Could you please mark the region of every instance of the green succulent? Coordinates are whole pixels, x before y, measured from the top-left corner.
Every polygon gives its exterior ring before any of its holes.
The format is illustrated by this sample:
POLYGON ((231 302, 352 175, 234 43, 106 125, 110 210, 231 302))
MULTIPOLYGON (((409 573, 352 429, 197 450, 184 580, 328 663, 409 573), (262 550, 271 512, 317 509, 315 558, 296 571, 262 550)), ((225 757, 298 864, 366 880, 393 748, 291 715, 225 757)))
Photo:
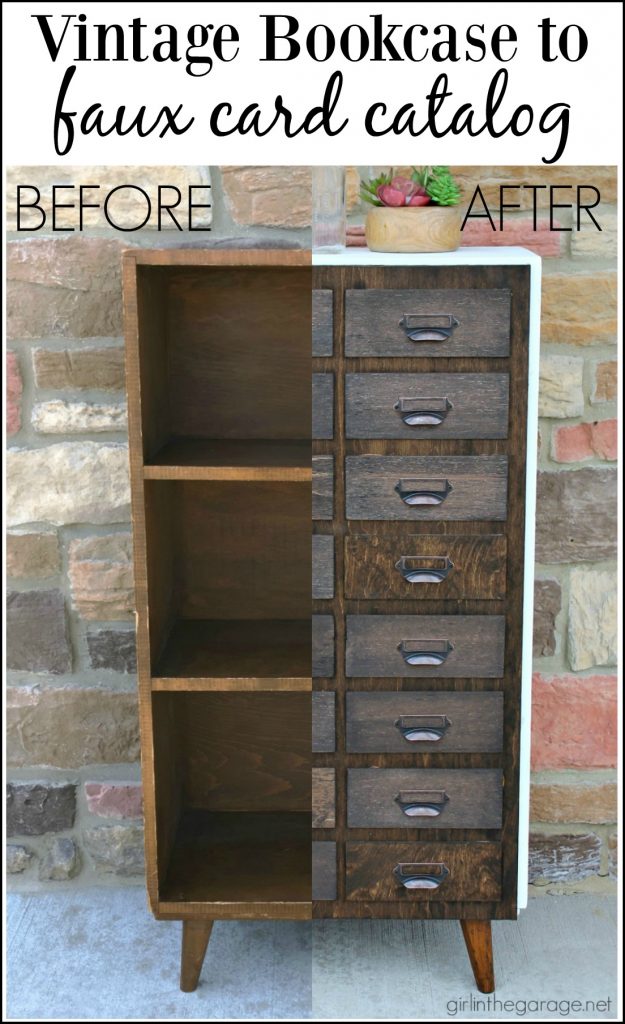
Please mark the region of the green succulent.
POLYGON ((393 168, 388 172, 383 172, 377 177, 366 181, 361 179, 361 185, 360 196, 363 201, 375 206, 383 206, 377 195, 377 190, 380 185, 389 185, 393 177, 393 168))
POLYGON ((442 165, 419 168, 413 167, 412 179, 422 186, 435 204, 443 206, 450 206, 457 205, 461 199, 461 191, 448 167, 442 165))

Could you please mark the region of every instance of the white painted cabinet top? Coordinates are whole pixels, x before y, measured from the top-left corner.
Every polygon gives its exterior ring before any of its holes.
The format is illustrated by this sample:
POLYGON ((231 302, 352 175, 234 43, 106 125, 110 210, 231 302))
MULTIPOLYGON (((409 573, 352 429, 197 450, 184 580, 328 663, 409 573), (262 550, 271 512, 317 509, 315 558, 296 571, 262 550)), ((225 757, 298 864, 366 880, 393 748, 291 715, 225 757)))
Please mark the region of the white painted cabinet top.
POLYGON ((313 266, 339 266, 343 265, 356 266, 444 266, 525 265, 540 266, 541 261, 538 255, 523 247, 513 246, 496 246, 488 247, 466 246, 451 252, 435 253, 390 253, 372 252, 368 248, 354 246, 331 252, 313 251, 312 256, 313 266))

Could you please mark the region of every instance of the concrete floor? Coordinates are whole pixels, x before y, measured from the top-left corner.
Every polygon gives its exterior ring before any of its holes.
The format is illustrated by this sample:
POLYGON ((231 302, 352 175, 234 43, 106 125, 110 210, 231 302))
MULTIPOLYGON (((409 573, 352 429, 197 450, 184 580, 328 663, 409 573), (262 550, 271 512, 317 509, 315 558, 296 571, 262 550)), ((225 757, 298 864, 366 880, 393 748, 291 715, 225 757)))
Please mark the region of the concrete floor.
MULTIPOLYGON (((483 999, 475 989, 457 922, 315 922, 312 929, 307 923, 247 922, 219 923, 214 929, 198 991, 185 995, 178 991, 180 924, 153 921, 142 888, 79 890, 37 895, 12 894, 8 901, 7 983, 7 1020, 83 1018, 92 1020, 309 1019, 505 1019, 519 1016, 519 1007, 457 1005, 458 1000, 483 999)), ((518 922, 494 923, 494 937, 498 1000, 612 1000, 612 1010, 563 1013, 547 1006, 535 1014, 529 1007, 525 1019, 616 1019, 616 908, 611 898, 588 896, 534 898, 518 922)))

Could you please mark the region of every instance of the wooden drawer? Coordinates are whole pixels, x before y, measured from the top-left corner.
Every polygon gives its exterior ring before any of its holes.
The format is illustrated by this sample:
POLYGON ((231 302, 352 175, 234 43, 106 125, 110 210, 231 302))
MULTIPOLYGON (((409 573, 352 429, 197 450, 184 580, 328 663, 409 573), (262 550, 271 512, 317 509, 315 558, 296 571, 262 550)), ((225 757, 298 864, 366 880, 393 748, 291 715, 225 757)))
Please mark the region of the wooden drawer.
POLYGON ((431 843, 352 842, 346 844, 346 895, 349 900, 401 901, 412 902, 436 900, 456 901, 498 900, 501 895, 502 854, 500 844, 491 842, 453 843, 431 843))
POLYGON ((346 515, 349 520, 407 520, 416 521, 439 520, 506 520, 508 458, 500 455, 466 456, 386 456, 364 455, 346 457, 346 515))
POLYGON ((315 841, 312 845, 312 900, 335 900, 337 895, 336 846, 335 842, 315 841))
POLYGON ((327 691, 312 692, 312 752, 335 752, 335 693, 327 691))
MULTIPOLYGON (((508 404, 509 374, 424 373, 419 374, 362 373, 346 375, 345 386, 346 414, 346 437, 351 438, 398 438, 419 439, 506 438, 508 431, 508 404)), ((313 419, 314 423, 315 393, 313 388, 313 419)))
POLYGON ((312 828, 334 828, 335 824, 335 771, 331 768, 312 768, 312 828))
POLYGON ((465 599, 495 600, 505 597, 507 543, 504 535, 483 535, 461 536, 403 533, 392 538, 363 534, 352 534, 345 538, 345 589, 347 598, 431 600, 442 599, 465 599))
POLYGON ((501 678, 504 670, 505 616, 458 616, 388 615, 347 615, 346 620, 346 675, 355 677, 501 678))
POLYGON ((312 438, 317 439, 331 439, 333 435, 333 412, 334 378, 332 373, 314 373, 312 383, 312 438))
POLYGON ((319 678, 332 677, 334 673, 334 620, 332 615, 312 615, 312 675, 319 678))
POLYGON ((334 538, 330 535, 313 535, 312 540, 312 598, 317 599, 331 599, 334 595, 334 538))
POLYGON ((510 291, 506 289, 356 289, 345 292, 345 343, 347 356, 438 357, 444 358, 473 356, 492 357, 508 357, 510 344, 510 291))
POLYGON ((492 753, 501 751, 503 744, 503 693, 491 692, 404 691, 400 692, 349 692, 346 696, 346 750, 351 753, 399 753, 429 751, 437 752, 492 753))
POLYGON ((334 496, 333 465, 334 461, 332 456, 312 456, 312 520, 329 520, 333 518, 334 496))
POLYGON ((499 829, 502 822, 502 772, 498 769, 401 769, 357 768, 348 770, 348 793, 347 804, 348 828, 468 828, 499 829))
POLYGON ((330 289, 315 289, 312 296, 312 355, 318 357, 331 356, 333 349, 333 317, 332 304, 333 294, 330 289))

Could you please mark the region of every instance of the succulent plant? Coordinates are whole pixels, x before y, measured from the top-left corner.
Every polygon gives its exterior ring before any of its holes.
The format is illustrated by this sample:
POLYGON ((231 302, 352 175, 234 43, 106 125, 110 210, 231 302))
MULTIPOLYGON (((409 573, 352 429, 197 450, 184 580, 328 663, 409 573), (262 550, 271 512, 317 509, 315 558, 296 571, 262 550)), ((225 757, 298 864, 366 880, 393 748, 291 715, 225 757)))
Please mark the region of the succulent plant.
POLYGON ((392 207, 419 206, 431 204, 444 206, 457 205, 461 197, 461 192, 448 167, 442 166, 413 168, 411 176, 393 175, 393 171, 383 172, 375 178, 361 181, 361 198, 372 205, 392 207))
POLYGON ((440 165, 439 166, 427 167, 419 169, 413 168, 412 178, 422 186, 435 204, 445 206, 457 205, 461 198, 461 191, 448 167, 440 165))

